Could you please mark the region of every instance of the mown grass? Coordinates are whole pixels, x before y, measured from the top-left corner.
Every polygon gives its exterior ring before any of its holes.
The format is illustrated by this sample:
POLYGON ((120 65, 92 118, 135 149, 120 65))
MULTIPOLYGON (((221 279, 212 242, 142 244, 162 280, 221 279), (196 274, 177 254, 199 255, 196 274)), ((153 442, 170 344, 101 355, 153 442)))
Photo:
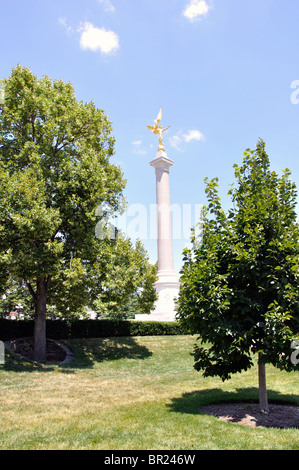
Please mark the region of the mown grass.
MULTIPOLYGON (((0 369, 0 422, 0 449, 50 449, 163 450, 230 449, 299 449, 299 429, 250 428, 231 423, 224 423, 211 416, 200 414, 200 407, 211 403, 258 400, 257 379, 257 367, 236 376, 224 383, 218 379, 206 379, 193 369, 193 359, 190 355, 196 338, 188 336, 148 337, 73 340, 67 342, 74 352, 74 362, 64 366, 54 365, 40 366, 25 362, 7 354, 5 364, 0 369)), ((286 373, 267 367, 267 378, 270 401, 299 404, 298 385, 299 373, 286 373)))

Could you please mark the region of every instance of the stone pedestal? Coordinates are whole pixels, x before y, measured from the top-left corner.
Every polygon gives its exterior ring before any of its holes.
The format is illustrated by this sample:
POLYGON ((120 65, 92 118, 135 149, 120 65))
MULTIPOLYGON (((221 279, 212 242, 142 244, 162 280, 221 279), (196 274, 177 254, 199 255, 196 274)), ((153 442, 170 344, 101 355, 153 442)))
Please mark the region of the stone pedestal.
POLYGON ((175 298, 178 298, 180 284, 174 271, 173 254, 173 245, 169 180, 169 169, 174 163, 167 155, 165 151, 159 151, 154 160, 149 163, 155 168, 156 178, 157 221, 158 231, 158 239, 157 243, 158 251, 158 280, 155 284, 156 291, 158 295, 158 299, 153 310, 150 315, 137 316, 136 319, 152 320, 159 321, 175 321, 175 298))

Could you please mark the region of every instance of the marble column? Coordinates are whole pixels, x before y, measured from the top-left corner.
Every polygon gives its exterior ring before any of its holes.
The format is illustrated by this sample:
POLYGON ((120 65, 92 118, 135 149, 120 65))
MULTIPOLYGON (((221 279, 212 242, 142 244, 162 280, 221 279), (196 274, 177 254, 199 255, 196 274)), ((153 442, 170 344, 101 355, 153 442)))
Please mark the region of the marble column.
POLYGON ((153 310, 147 320, 170 321, 175 321, 175 298, 178 297, 180 285, 174 270, 172 225, 171 214, 170 192, 169 181, 169 169, 174 163, 171 159, 167 158, 167 152, 159 150, 155 159, 149 163, 155 168, 156 180, 157 225, 158 270, 158 281, 154 284, 158 295, 158 299, 153 310))

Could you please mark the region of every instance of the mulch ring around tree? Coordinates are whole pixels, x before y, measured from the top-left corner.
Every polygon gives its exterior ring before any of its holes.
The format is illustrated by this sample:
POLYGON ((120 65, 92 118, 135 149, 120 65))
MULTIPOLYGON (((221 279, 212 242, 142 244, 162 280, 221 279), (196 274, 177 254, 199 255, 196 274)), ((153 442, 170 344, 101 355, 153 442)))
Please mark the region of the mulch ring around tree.
POLYGON ((299 406, 293 405, 283 405, 275 404, 269 405, 269 413, 263 413, 257 404, 247 403, 224 403, 220 404, 214 404, 201 407, 200 412, 202 414, 206 414, 215 416, 221 421, 234 423, 255 428, 258 427, 264 427, 279 428, 283 429, 288 428, 294 428, 299 429, 299 406))
MULTIPOLYGON (((46 363, 53 363, 65 364, 71 361, 73 356, 72 352, 63 344, 57 341, 50 339, 46 339, 46 363)), ((28 360, 33 361, 34 338, 30 337, 23 338, 13 339, 5 342, 5 346, 9 351, 22 357, 28 360)))

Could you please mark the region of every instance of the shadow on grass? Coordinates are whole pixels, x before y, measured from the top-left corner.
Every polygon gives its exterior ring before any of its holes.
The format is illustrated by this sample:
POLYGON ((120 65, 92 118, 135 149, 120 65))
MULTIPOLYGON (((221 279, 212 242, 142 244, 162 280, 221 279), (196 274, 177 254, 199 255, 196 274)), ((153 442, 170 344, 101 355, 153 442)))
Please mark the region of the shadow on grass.
POLYGON ((124 358, 131 359, 137 359, 142 360, 152 355, 149 349, 142 345, 138 344, 133 337, 114 337, 110 338, 84 339, 71 340, 63 342, 73 351, 73 360, 69 363, 65 365, 61 365, 61 371, 66 373, 72 370, 77 369, 91 368, 96 363, 107 361, 119 360, 124 358))
MULTIPOLYGON (((228 403, 250 403, 254 404, 259 402, 259 393, 258 388, 254 387, 246 388, 236 389, 234 392, 230 391, 224 391, 218 388, 201 390, 188 393, 184 393, 181 397, 173 398, 167 406, 170 412, 193 414, 201 414, 201 407, 213 404, 228 403)), ((299 402, 299 395, 291 395, 282 394, 276 391, 269 390, 268 393, 269 404, 294 404, 298 406, 299 402)))
POLYGON ((113 338, 96 338, 92 339, 62 340, 61 342, 67 346, 72 351, 73 355, 72 361, 66 364, 42 364, 23 359, 11 353, 7 352, 5 359, 5 364, 0 368, 3 370, 18 372, 51 372, 58 368, 63 373, 75 373, 75 369, 83 369, 92 368, 95 363, 106 361, 119 360, 125 358, 143 360, 153 354, 144 346, 137 343, 133 337, 115 337, 113 338))
POLYGON ((35 372, 51 372, 55 370, 55 366, 50 364, 45 365, 40 363, 28 360, 24 358, 19 357, 16 355, 6 351, 5 354, 5 362, 1 367, 0 365, 0 370, 18 372, 30 372, 28 373, 35 372))

